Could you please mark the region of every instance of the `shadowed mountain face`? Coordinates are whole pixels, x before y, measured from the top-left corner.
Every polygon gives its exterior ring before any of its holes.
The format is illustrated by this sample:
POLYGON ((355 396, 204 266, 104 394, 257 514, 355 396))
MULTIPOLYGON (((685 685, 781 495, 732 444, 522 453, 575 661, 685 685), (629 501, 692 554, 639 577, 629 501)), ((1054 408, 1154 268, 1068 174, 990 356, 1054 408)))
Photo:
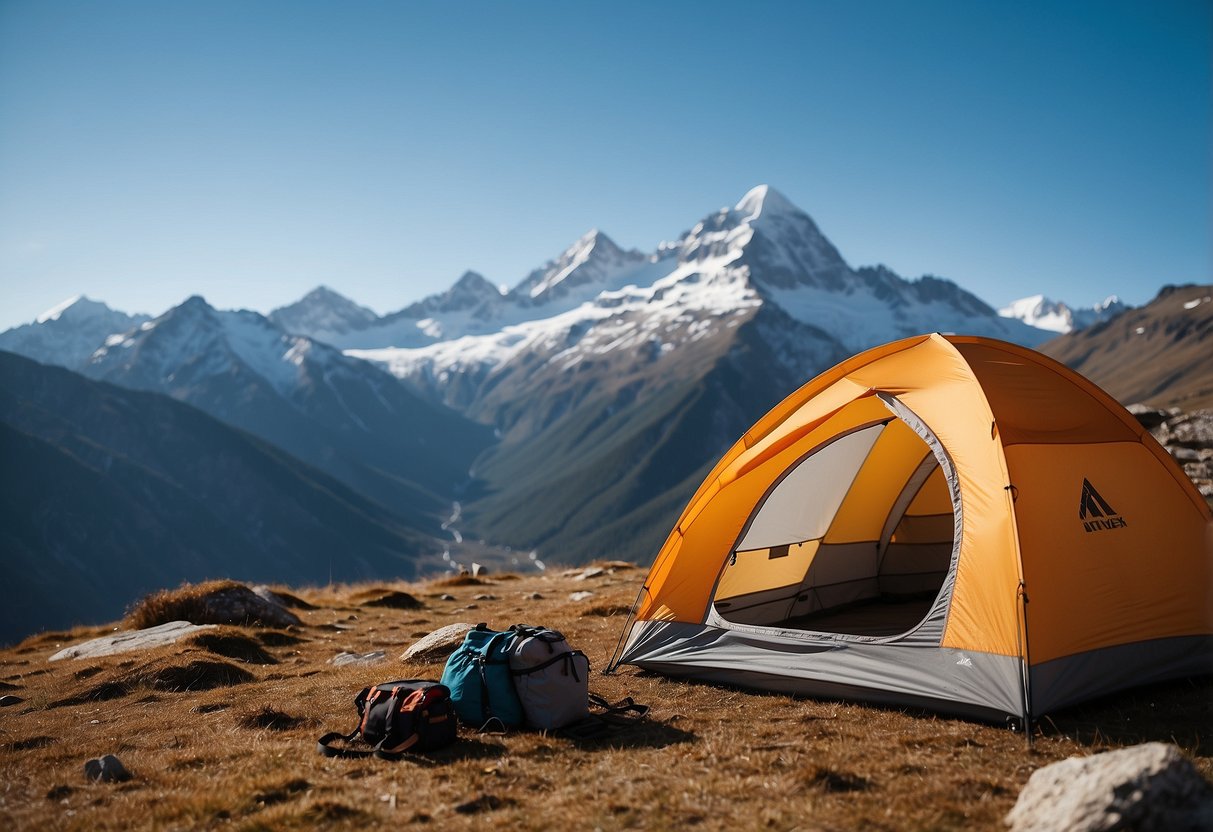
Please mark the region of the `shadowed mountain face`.
POLYGON ((446 513, 457 488, 466 481, 471 461, 492 441, 491 432, 440 405, 423 399, 385 371, 306 337, 288 335, 256 312, 219 312, 197 296, 97 351, 82 370, 87 376, 136 389, 163 393, 192 405, 229 424, 250 431, 332 475, 416 525, 438 533, 438 517, 446 513))
POLYGON ((7 597, 0 614, 0 640, 11 640, 37 628, 113 619, 138 595, 187 580, 229 576, 254 581, 296 581, 309 584, 374 577, 412 576, 439 567, 440 544, 326 474, 245 433, 164 396, 121 389, 6 353, 0 353, 0 452, 4 460, 0 482, 0 539, 4 553, 0 566, 7 597))
POLYGON ((1189 411, 1213 406, 1213 285, 1165 286, 1155 299, 1143 307, 1128 310, 1112 319, 1054 339, 1041 347, 1041 351, 1066 364, 1094 381, 1123 403, 1147 403, 1162 407, 1178 407, 1189 411))

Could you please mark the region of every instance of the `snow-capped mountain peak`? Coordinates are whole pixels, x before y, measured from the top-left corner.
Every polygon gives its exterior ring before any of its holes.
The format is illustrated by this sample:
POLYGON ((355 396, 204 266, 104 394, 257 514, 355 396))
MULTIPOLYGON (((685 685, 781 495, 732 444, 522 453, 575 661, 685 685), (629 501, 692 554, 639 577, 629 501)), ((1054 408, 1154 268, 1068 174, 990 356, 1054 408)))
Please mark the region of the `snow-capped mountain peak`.
POLYGON ((355 329, 366 327, 378 319, 378 315, 370 309, 359 305, 324 285, 314 289, 297 302, 274 310, 268 316, 276 325, 289 332, 311 335, 325 341, 355 329))
POLYGON ((115 333, 124 332, 148 320, 148 315, 130 315, 112 309, 103 302, 92 300, 82 295, 76 295, 49 309, 37 317, 35 321, 0 333, 0 348, 14 352, 43 363, 78 369, 100 345, 115 333))
POLYGON ((195 384, 204 379, 224 376, 234 378, 249 371, 267 382, 281 395, 288 398, 298 389, 302 379, 304 361, 348 362, 333 348, 323 348, 307 337, 287 334, 259 313, 247 310, 218 311, 201 296, 195 295, 156 318, 126 333, 113 336, 90 359, 86 372, 100 378, 136 371, 140 379, 133 385, 150 389, 195 384))
POLYGON ((764 184, 751 189, 736 205, 734 210, 745 217, 743 222, 751 222, 764 215, 768 216, 791 213, 800 214, 804 213, 782 194, 769 185, 764 184))
POLYGON ((1041 293, 1016 300, 998 310, 998 314, 1005 318, 1017 319, 1037 328, 1063 334, 1085 328, 1095 323, 1112 318, 1127 308, 1116 295, 1110 295, 1103 301, 1091 307, 1073 308, 1060 301, 1054 301, 1041 293))
POLYGON ((70 310, 74 310, 73 314, 101 309, 109 309, 104 303, 92 301, 83 295, 74 295, 42 313, 35 319, 36 323, 42 324, 59 319, 70 310))
POLYGON ((520 299, 529 298, 532 303, 538 304, 565 297, 580 286, 604 289, 618 289, 611 279, 622 273, 635 268, 647 260, 645 255, 636 251, 624 251, 604 233, 595 228, 583 235, 554 260, 535 270, 514 289, 512 294, 520 299))

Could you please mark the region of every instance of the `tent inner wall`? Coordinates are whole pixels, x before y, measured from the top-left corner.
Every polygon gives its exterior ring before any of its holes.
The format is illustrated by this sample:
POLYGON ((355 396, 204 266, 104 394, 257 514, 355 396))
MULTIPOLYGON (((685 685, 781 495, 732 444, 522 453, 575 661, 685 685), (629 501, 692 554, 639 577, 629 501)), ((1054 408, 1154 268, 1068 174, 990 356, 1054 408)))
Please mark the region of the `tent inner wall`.
POLYGON ((926 443, 903 421, 894 419, 861 427, 811 451, 785 474, 758 504, 719 579, 713 605, 720 617, 733 623, 876 636, 896 635, 911 628, 925 616, 945 580, 953 548, 954 523, 950 497, 943 473, 926 443))

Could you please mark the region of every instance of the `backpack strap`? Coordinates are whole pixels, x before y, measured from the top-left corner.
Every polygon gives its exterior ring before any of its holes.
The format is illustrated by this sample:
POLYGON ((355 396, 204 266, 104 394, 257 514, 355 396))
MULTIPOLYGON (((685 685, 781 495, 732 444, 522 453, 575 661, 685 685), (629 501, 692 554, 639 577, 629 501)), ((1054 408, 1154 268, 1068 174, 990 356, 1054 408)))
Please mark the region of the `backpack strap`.
POLYGON ((626 697, 613 704, 601 696, 591 693, 589 697, 590 705, 602 710, 594 716, 613 718, 624 718, 628 721, 643 719, 649 712, 649 706, 636 703, 631 697, 626 697))
MULTIPOLYGON (((573 650, 555 655, 545 661, 531 667, 519 670, 510 669, 511 676, 523 676, 538 672, 558 663, 565 662, 565 675, 571 674, 578 682, 582 681, 579 676, 574 658, 578 656, 586 657, 581 650, 573 650)), ((605 705, 605 700, 603 700, 604 706, 609 707, 605 705)))
POLYGON ((592 709, 597 708, 599 712, 593 712, 585 718, 560 729, 560 734, 574 740, 593 740, 601 738, 615 731, 637 723, 644 719, 649 711, 649 707, 637 703, 630 697, 626 697, 613 704, 601 696, 590 693, 589 702, 592 709))
POLYGON ((317 751, 325 757, 354 759, 355 758, 363 758, 372 756, 373 752, 334 747, 332 743, 339 740, 344 743, 352 742, 360 735, 361 731, 360 727, 346 736, 338 732, 329 732, 320 737, 317 742, 317 751))
MULTIPOLYGON (((505 631, 492 636, 476 659, 478 668, 481 690, 481 705, 485 721, 479 730, 483 734, 489 724, 495 721, 499 724, 504 732, 505 726, 501 720, 494 715, 490 695, 489 687, 486 675, 486 665, 492 663, 504 663, 508 666, 508 659, 504 656, 500 659, 495 660, 491 658, 495 646, 500 642, 507 642, 515 636, 515 631, 505 631)), ((503 644, 502 649, 503 655, 506 649, 503 644)))

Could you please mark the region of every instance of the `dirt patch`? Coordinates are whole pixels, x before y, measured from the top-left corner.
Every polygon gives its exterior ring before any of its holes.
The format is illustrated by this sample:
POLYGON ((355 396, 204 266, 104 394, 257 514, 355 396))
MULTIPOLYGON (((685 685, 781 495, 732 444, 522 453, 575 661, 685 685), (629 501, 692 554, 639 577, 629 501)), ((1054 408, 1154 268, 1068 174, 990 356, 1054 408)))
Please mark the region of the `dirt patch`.
POLYGON ((251 664, 265 665, 276 664, 277 660, 263 649, 259 641, 238 631, 221 629, 201 632, 188 639, 187 643, 224 657, 251 664))
POLYGON ((303 718, 295 717, 267 706, 255 712, 238 717, 237 723, 240 727, 251 730, 263 730, 286 731, 307 723, 303 718))
POLYGON ((423 607, 423 603, 410 594, 399 591, 389 591, 361 602, 363 606, 405 610, 415 610, 423 607))
POLYGON ((110 701, 124 697, 130 694, 134 688, 131 684, 121 681, 106 681, 86 690, 75 696, 51 702, 47 707, 54 708, 77 705, 92 702, 110 701))
POLYGON ((430 582, 431 587, 452 587, 482 585, 486 585, 488 582, 473 576, 464 574, 435 580, 430 582))
POLYGON ((803 780, 806 786, 818 788, 829 793, 845 793, 866 791, 872 787, 872 783, 867 779, 856 774, 844 771, 837 771, 822 767, 809 770, 803 780))
POLYGON ((285 802, 290 799, 304 793, 309 789, 311 784, 305 779, 297 778, 275 786, 258 791, 252 797, 253 803, 261 807, 266 807, 285 802))
POLYGON ((618 616, 626 616, 630 614, 631 610, 631 606, 620 604, 599 604, 585 610, 581 615, 588 616, 611 617, 618 616))
POLYGON ((47 736, 36 736, 25 739, 12 742, 5 745, 4 748, 10 751, 18 751, 43 748, 56 742, 55 738, 47 736))
POLYGON ((486 793, 466 802, 454 806, 454 812, 461 814, 477 814, 517 805, 514 799, 486 793))
POLYGON ((263 645, 269 647, 278 647, 295 646, 307 641, 303 638, 285 631, 271 630, 258 633, 258 638, 263 645))
POLYGON ((303 819, 309 823, 318 824, 333 823, 361 818, 366 814, 358 809, 344 804, 332 801, 320 801, 308 807, 302 814, 303 819))
POLYGON ((157 689, 174 692, 207 690, 239 684, 253 681, 255 677, 247 671, 225 662, 201 660, 196 660, 184 666, 169 666, 156 671, 149 679, 151 686, 157 689))
POLYGON ((206 714, 222 711, 231 707, 230 703, 210 703, 206 704, 201 704, 196 706, 191 709, 191 713, 206 714))

